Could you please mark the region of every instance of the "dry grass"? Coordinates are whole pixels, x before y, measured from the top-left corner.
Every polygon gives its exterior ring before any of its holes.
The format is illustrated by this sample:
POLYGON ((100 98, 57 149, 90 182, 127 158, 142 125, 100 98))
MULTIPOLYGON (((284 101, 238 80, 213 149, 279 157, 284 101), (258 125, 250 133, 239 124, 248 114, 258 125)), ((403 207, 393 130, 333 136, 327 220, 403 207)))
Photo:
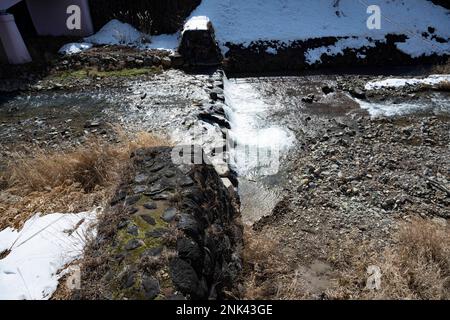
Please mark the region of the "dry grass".
POLYGON ((450 299, 450 231, 448 227, 444 227, 430 221, 416 219, 402 225, 396 235, 396 243, 383 251, 379 252, 369 242, 355 246, 354 242, 341 243, 339 253, 331 258, 335 266, 340 272, 335 288, 329 291, 330 298, 343 299, 450 299), (371 265, 378 266, 381 270, 381 289, 372 291, 365 288, 367 277, 367 267, 371 265))
POLYGON ((402 224, 394 237, 394 243, 388 247, 383 248, 371 241, 359 242, 355 244, 355 237, 349 235, 346 239, 337 242, 329 248, 329 262, 333 269, 330 274, 333 279, 322 294, 314 291, 310 284, 309 269, 289 262, 289 258, 283 255, 278 243, 271 236, 246 230, 245 235, 243 291, 241 296, 245 299, 276 299, 289 300, 326 298, 327 299, 415 299, 433 300, 450 298, 450 229, 428 220, 418 219, 411 222, 402 224), (381 290, 373 290, 365 289, 368 277, 367 270, 369 266, 378 266, 381 270, 381 290))
POLYGON ((272 299, 285 300, 290 300, 307 299, 309 295, 304 285, 287 258, 283 256, 279 247, 280 245, 274 238, 262 233, 257 233, 247 228, 244 230, 244 245, 243 258, 244 266, 242 283, 243 289, 241 294, 243 299, 248 300, 272 299))
POLYGON ((449 81, 446 81, 439 83, 436 89, 436 90, 441 91, 450 92, 450 83, 449 81))
POLYGON ((129 159, 132 152, 140 148, 167 145, 167 140, 148 133, 139 133, 132 137, 128 137, 123 132, 119 132, 121 142, 111 146, 109 142, 93 139, 81 146, 64 152, 48 152, 38 149, 31 152, 31 156, 23 153, 16 153, 10 161, 5 171, 2 175, 3 187, 0 193, 0 230, 8 226, 20 227, 29 217, 37 212, 73 212, 91 209, 95 206, 102 205, 111 197, 120 180, 123 173, 131 163, 129 159))
POLYGON ((447 62, 439 65, 434 66, 433 69, 433 73, 440 74, 450 74, 450 59, 448 59, 447 62))

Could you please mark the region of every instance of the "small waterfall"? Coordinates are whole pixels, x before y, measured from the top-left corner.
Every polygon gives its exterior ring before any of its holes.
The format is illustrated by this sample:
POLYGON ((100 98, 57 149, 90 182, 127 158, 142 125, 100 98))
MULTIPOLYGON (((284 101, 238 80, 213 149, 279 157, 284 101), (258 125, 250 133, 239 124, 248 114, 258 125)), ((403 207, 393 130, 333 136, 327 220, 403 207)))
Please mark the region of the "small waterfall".
POLYGON ((289 130, 269 124, 266 118, 269 114, 270 110, 272 106, 266 103, 261 95, 254 87, 251 83, 234 79, 230 79, 224 78, 224 89, 226 105, 225 110, 228 119, 231 125, 230 136, 232 143, 230 150, 231 158, 231 165, 239 175, 250 179, 256 177, 276 174, 278 171, 279 161, 282 154, 287 151, 294 141, 294 135, 289 130))

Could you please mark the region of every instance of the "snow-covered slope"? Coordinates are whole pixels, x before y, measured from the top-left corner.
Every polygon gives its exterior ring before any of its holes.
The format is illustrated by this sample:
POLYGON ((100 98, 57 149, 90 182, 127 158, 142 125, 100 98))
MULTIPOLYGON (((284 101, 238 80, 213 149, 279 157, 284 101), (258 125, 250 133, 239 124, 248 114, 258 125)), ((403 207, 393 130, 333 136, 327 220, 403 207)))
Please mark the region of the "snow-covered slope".
MULTIPOLYGON (((446 39, 450 39, 450 11, 438 6, 427 0, 371 0, 369 4, 366 0, 340 0, 337 7, 333 6, 334 0, 203 0, 200 6, 193 12, 192 16, 208 16, 215 27, 217 39, 224 50, 227 42, 247 45, 253 41, 262 40, 277 40, 288 45, 291 41, 332 36, 337 37, 355 36, 363 40, 367 37, 379 40, 384 40, 386 34, 406 34, 409 38, 406 43, 399 45, 399 49, 415 57, 425 54, 450 52, 450 45, 446 43, 440 43, 434 38, 424 38, 422 33, 429 32, 429 26, 435 29, 434 35, 446 39), (367 9, 369 5, 378 5, 381 9, 382 17, 380 30, 371 30, 367 28, 367 20, 369 16, 367 9)), ((349 44, 344 42, 343 47, 359 45, 353 41, 349 44)))
POLYGON ((36 215, 27 221, 20 231, 8 228, 0 232, 0 254, 5 250, 11 251, 0 262, 0 300, 36 300, 49 299, 57 288, 59 279, 63 274, 63 270, 72 262, 81 256, 89 233, 89 228, 96 220, 97 210, 75 214, 66 214, 56 213, 43 216, 36 215))

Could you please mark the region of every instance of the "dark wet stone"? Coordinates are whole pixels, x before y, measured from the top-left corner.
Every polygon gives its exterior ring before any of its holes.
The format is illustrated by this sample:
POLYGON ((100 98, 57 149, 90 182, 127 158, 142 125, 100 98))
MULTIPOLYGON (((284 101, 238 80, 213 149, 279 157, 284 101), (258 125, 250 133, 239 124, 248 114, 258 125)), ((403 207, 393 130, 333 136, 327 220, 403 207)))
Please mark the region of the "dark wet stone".
POLYGON ((123 289, 127 289, 133 286, 135 282, 135 273, 133 272, 128 272, 123 276, 122 281, 122 287, 123 289))
POLYGON ((134 207, 131 207, 128 212, 131 216, 132 215, 138 212, 139 211, 138 208, 134 207))
POLYGON ((327 95, 333 92, 334 92, 334 88, 333 88, 329 86, 326 85, 322 87, 322 92, 327 95))
POLYGON ((163 247, 156 247, 158 248, 153 248, 145 250, 142 254, 141 256, 149 256, 153 257, 161 255, 162 251, 163 251, 163 247))
POLYGON ((165 222, 169 222, 173 221, 173 220, 178 212, 176 208, 167 208, 164 212, 161 217, 165 222))
POLYGON ((142 278, 142 286, 144 290, 146 298, 151 300, 157 297, 160 292, 160 285, 158 280, 153 277, 145 275, 142 278))
POLYGON ((145 206, 143 207, 149 210, 153 210, 157 209, 157 204, 154 202, 150 202, 146 203, 142 206, 145 206))
POLYGON ((152 199, 158 201, 164 200, 168 200, 172 197, 172 193, 168 192, 164 192, 162 193, 161 193, 154 195, 151 196, 152 199))
POLYGON ((118 225, 118 229, 122 229, 126 227, 129 223, 129 221, 127 220, 121 220, 118 225))
POLYGON ((169 230, 164 228, 157 228, 157 229, 146 232, 146 237, 157 238, 159 238, 163 236, 169 232, 169 230))
POLYGON ((131 196, 126 199, 126 204, 129 205, 133 205, 135 204, 140 200, 141 196, 139 195, 133 195, 135 196, 131 196))
POLYGON ((127 233, 132 234, 130 235, 137 236, 138 234, 138 227, 136 225, 132 225, 127 228, 127 233))
POLYGON ((151 172, 157 172, 161 170, 165 167, 165 164, 162 162, 158 162, 154 164, 153 165, 150 169, 151 172))
POLYGON ((185 237, 182 237, 177 239, 177 248, 178 256, 183 259, 191 261, 192 265, 199 267, 201 267, 203 263, 203 255, 201 250, 198 244, 193 239, 185 237))
POLYGON ((172 281, 177 289, 184 294, 189 294, 198 299, 205 298, 207 291, 201 286, 200 281, 195 271, 191 265, 187 262, 179 258, 175 258, 170 261, 170 270, 172 281))
POLYGON ((187 234, 192 236, 196 238, 199 234, 200 230, 198 224, 196 220, 192 215, 186 214, 181 214, 180 219, 178 223, 178 228, 185 232, 187 234))
POLYGON ((147 181, 149 177, 147 176, 149 175, 143 174, 142 173, 137 175, 136 176, 134 180, 137 183, 142 183, 147 181))
POLYGON ((156 195, 165 191, 167 189, 160 184, 162 183, 157 183, 153 185, 145 192, 145 195, 151 196, 156 195))
POLYGON ((141 218, 146 222, 151 225, 156 225, 156 222, 154 218, 148 215, 142 215, 141 218))
POLYGON ((144 242, 142 240, 138 239, 130 239, 126 245, 125 244, 125 249, 128 250, 134 250, 144 245, 144 242))
POLYGON ((113 206, 120 202, 124 200, 127 194, 125 191, 119 191, 113 198, 111 201, 111 205, 113 206))
POLYGON ((186 187, 191 186, 195 183, 194 182, 190 177, 186 176, 183 177, 178 180, 178 182, 181 187, 186 187))
POLYGON ((176 172, 171 170, 167 170, 164 174, 165 177, 170 178, 174 177, 176 174, 176 172))
POLYGON ((147 186, 142 185, 138 185, 133 187, 133 192, 136 194, 144 193, 147 189, 147 186))

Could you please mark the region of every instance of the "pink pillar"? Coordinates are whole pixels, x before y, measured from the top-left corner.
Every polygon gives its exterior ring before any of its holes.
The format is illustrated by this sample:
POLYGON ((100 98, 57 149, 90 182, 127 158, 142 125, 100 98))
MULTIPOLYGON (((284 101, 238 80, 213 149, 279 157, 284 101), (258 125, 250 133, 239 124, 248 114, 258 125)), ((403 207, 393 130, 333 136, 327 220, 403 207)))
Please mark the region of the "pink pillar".
POLYGON ((31 17, 36 30, 39 35, 62 36, 75 36, 84 37, 93 34, 93 26, 89 8, 88 0, 26 0, 31 17), (67 8, 72 5, 75 5, 79 7, 81 16, 81 29, 77 29, 71 30, 67 27, 66 23, 71 14, 67 12, 67 8))
POLYGON ((21 64, 31 62, 31 57, 20 33, 14 20, 14 16, 10 14, 0 13, 0 40, 2 44, 3 49, 9 63, 12 64, 21 64))

